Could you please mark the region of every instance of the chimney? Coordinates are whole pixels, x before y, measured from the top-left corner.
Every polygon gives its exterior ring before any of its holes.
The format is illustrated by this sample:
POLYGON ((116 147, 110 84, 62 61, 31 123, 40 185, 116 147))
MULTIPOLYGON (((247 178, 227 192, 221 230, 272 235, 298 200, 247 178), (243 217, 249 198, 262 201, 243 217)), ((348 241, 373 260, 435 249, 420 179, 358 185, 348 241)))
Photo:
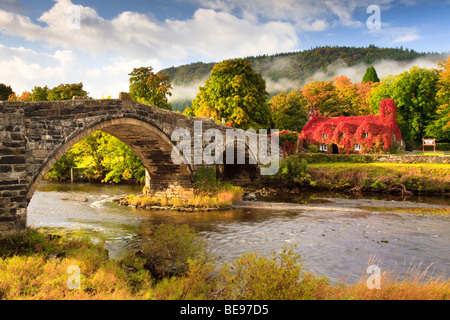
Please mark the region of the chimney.
POLYGON ((319 116, 319 108, 316 106, 309 106, 308 111, 308 122, 312 120, 318 116, 319 116))

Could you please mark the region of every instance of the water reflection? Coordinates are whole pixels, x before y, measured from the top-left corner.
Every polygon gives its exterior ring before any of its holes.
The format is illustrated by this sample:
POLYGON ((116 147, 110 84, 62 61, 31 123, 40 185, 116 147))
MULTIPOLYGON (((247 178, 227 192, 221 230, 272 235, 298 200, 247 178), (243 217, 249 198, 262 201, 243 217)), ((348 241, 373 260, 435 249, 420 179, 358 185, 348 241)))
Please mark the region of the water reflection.
MULTIPOLYGON (((422 263, 425 268, 432 263, 435 271, 448 277, 450 266, 450 256, 447 251, 450 240, 450 217, 441 215, 425 216, 384 213, 373 213, 365 211, 350 212, 327 210, 298 210, 292 211, 282 210, 242 209, 196 213, 165 211, 149 211, 117 206, 113 200, 126 195, 139 192, 141 188, 134 186, 116 186, 81 184, 65 184, 44 182, 38 189, 28 208, 28 224, 37 227, 42 227, 48 231, 58 231, 65 230, 69 234, 83 234, 95 239, 105 238, 107 247, 112 256, 116 256, 128 249, 137 248, 154 225, 162 223, 169 224, 188 224, 193 227, 207 239, 210 248, 220 260, 232 260, 240 254, 250 251, 265 253, 280 250, 283 245, 297 245, 296 249, 302 256, 306 269, 327 276, 333 280, 342 280, 355 281, 364 273, 371 258, 376 257, 382 261, 384 270, 395 269, 401 276, 405 265, 422 263), (87 202, 64 200, 68 194, 86 197, 87 202)), ((288 194, 277 198, 283 201, 287 200, 298 201, 295 196, 288 194)), ((323 194, 310 199, 339 197, 335 195, 323 194)), ((448 204, 447 199, 435 199, 435 203, 448 204)))

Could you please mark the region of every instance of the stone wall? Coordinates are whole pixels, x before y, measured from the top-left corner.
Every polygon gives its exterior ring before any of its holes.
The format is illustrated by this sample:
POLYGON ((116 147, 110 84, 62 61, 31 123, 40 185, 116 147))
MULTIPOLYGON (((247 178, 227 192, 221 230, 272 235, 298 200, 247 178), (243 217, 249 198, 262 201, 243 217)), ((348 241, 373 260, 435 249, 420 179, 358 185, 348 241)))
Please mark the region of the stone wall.
POLYGON ((28 178, 27 176, 26 157, 26 130, 24 120, 24 110, 13 105, 4 106, 0 104, 0 235, 8 235, 13 233, 17 230, 24 230, 26 226, 26 209, 28 204, 26 199, 28 178))
POLYGON ((347 155, 343 154, 308 153, 303 153, 299 155, 310 163, 317 163, 340 162, 363 163, 379 162, 380 163, 429 163, 446 164, 450 164, 450 156, 444 156, 412 155, 397 155, 391 154, 387 155, 373 154, 351 154, 347 155))

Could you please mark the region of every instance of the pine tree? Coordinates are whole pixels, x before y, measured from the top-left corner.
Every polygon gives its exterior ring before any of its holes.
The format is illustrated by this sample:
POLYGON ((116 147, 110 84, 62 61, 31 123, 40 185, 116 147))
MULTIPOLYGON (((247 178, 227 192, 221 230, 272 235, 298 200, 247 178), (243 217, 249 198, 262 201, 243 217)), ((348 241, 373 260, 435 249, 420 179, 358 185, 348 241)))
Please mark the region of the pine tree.
POLYGON ((362 80, 363 83, 372 82, 380 82, 380 80, 374 67, 372 66, 368 68, 367 68, 366 72, 362 80))

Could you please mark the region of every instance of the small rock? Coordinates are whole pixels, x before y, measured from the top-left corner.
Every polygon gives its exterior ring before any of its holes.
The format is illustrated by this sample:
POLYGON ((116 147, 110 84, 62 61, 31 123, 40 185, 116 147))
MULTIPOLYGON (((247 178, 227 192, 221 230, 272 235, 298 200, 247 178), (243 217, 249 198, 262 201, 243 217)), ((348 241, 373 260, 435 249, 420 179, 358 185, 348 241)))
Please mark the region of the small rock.
POLYGON ((76 195, 71 195, 67 197, 61 199, 64 200, 71 201, 84 202, 88 202, 88 201, 87 197, 80 195, 78 195, 74 194, 76 195))

